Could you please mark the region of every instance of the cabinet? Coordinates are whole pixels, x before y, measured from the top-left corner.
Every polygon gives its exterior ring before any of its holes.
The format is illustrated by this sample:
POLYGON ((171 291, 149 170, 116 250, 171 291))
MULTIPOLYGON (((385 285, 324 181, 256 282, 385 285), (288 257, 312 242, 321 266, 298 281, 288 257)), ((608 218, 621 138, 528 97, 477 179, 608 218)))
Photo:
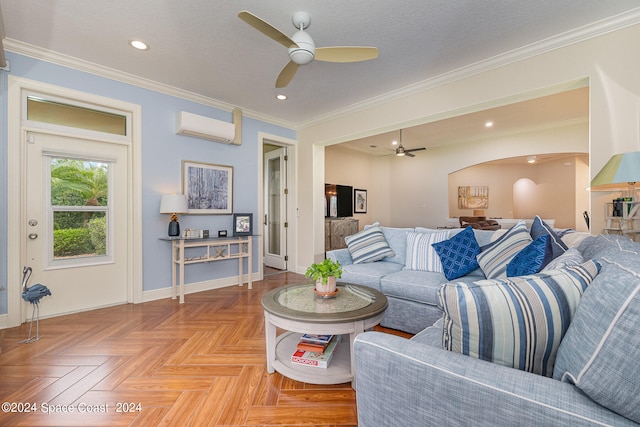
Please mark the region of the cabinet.
POLYGON ((357 233, 359 230, 359 220, 351 218, 325 218, 325 251, 337 249, 346 248, 347 246, 344 239, 347 236, 357 233))
POLYGON ((640 241, 640 202, 626 201, 613 203, 605 203, 605 218, 606 224, 603 230, 604 234, 620 234, 627 235, 633 240, 640 241), (620 210, 620 204, 622 204, 622 208, 620 210))

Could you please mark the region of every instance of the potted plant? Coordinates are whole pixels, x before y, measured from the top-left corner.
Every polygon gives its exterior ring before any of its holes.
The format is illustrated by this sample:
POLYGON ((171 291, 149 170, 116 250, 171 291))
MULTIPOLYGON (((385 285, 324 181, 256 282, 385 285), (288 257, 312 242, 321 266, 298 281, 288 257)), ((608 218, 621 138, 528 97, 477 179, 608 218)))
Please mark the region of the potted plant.
POLYGON ((327 258, 320 263, 314 263, 306 271, 305 276, 311 279, 315 280, 317 293, 323 296, 334 295, 336 292, 336 278, 340 278, 342 273, 342 267, 340 263, 327 258))

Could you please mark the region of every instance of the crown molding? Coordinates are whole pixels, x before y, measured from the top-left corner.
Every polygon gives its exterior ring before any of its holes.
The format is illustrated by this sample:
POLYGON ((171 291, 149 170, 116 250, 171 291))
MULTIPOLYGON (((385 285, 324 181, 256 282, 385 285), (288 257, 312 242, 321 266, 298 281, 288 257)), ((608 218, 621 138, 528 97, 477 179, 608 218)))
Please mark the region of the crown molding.
POLYGON ((299 124, 298 129, 301 129, 320 124, 341 117, 397 100, 469 77, 513 63, 517 62, 593 38, 636 25, 640 23, 640 7, 630 11, 547 38, 542 40, 454 70, 395 90, 317 117, 312 120, 299 124))
POLYGON ((128 73, 56 52, 12 39, 8 38, 3 41, 5 49, 14 53, 95 75, 157 92, 207 106, 230 112, 237 108, 242 110, 243 116, 295 130, 296 124, 254 111, 250 110, 192 92, 188 91, 147 79, 128 73))

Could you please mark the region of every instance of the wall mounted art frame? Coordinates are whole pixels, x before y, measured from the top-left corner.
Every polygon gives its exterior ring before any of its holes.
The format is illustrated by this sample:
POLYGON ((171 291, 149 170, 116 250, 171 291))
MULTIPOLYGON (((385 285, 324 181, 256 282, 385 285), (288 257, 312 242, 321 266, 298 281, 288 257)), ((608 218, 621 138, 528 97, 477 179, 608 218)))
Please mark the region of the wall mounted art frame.
POLYGON ((489 186, 458 186, 458 209, 488 209, 489 193, 489 186))
POLYGON ((367 213, 367 190, 361 189, 354 189, 354 213, 367 213))
POLYGON ((233 215, 233 236, 247 236, 252 235, 252 223, 253 225, 252 217, 252 213, 237 213, 233 215))
POLYGON ((195 162, 186 160, 182 162, 182 192, 187 196, 188 210, 188 214, 231 214, 233 210, 233 166, 228 166, 195 162))

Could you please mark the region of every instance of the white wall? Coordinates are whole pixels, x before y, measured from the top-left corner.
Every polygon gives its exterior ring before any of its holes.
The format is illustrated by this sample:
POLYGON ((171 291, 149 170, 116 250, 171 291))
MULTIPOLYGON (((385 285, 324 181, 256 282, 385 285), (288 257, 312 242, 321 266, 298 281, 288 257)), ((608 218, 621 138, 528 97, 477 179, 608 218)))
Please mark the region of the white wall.
MULTIPOLYGON (((310 124, 298 131, 298 140, 301 145, 301 162, 314 167, 300 171, 299 180, 300 188, 312 188, 315 196, 300 200, 300 225, 314 230, 313 239, 301 238, 299 262, 304 266, 323 253, 323 221, 314 221, 314 217, 320 218, 323 210, 322 195, 324 180, 323 146, 329 145, 398 128, 485 109, 493 103, 540 96, 542 92, 567 90, 583 84, 585 78, 589 78, 590 94, 590 175, 594 176, 614 153, 640 150, 640 57, 637 53, 640 24, 626 28, 530 57, 512 62, 463 77, 458 74, 430 81, 401 97, 397 96, 386 101, 372 102, 369 107, 348 111, 321 122, 310 124)), ((486 152, 471 149, 437 157, 441 160, 446 158, 449 171, 440 168, 440 175, 425 183, 421 191, 412 195, 415 201, 409 209, 429 218, 446 216, 447 202, 446 176, 449 172, 491 159, 486 152)), ((602 205, 612 197, 611 193, 591 193, 592 232, 599 233, 604 220, 602 205)), ((414 163, 402 169, 401 180, 411 179, 418 166, 414 163)), ((439 168, 429 157, 425 156, 420 168, 439 168)), ((395 192, 388 202, 392 208, 401 198, 395 192)), ((505 157, 518 155, 517 150, 506 149, 505 157)))

